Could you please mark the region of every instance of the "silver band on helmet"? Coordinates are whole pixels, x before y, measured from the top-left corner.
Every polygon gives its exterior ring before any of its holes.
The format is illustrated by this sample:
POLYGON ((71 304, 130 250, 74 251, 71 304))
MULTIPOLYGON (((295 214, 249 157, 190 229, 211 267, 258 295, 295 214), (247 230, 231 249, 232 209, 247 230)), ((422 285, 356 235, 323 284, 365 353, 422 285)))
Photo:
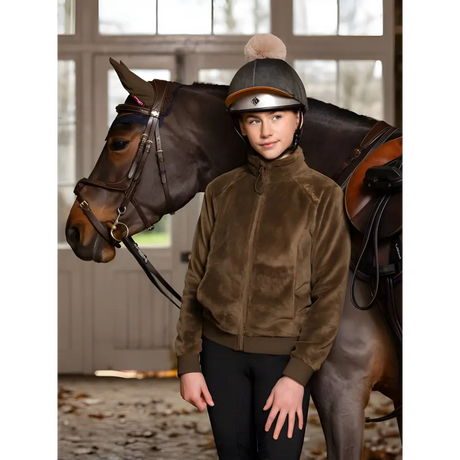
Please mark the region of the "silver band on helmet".
POLYGON ((293 98, 282 96, 266 93, 255 93, 242 97, 233 103, 228 109, 230 113, 251 112, 264 111, 272 109, 274 110, 281 109, 288 109, 302 106, 302 104, 297 100, 293 98))

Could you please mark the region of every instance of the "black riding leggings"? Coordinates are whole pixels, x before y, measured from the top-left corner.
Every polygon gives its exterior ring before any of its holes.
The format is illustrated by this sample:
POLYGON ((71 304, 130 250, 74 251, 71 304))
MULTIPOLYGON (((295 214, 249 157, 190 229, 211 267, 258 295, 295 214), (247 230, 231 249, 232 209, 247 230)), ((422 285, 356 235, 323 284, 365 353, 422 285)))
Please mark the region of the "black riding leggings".
POLYGON ((286 418, 277 440, 272 438, 278 418, 273 421, 269 431, 265 432, 265 424, 271 409, 263 410, 271 391, 280 378, 289 359, 289 355, 279 355, 259 354, 236 351, 215 342, 203 336, 201 359, 202 372, 215 405, 207 407, 219 460, 299 460, 304 440, 310 396, 310 382, 305 388, 303 403, 303 429, 299 431, 297 415, 292 439, 287 437, 288 427, 288 418, 286 418))

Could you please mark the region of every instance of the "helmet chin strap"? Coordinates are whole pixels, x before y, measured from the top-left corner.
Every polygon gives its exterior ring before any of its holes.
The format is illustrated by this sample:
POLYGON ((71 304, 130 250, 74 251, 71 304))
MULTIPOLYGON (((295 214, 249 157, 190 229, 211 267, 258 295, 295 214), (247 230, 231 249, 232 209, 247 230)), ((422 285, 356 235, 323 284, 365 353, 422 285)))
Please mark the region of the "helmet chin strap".
MULTIPOLYGON (((279 158, 289 151, 295 151, 299 144, 302 132, 303 126, 303 112, 304 111, 300 110, 299 125, 300 127, 296 129, 293 138, 292 144, 288 147, 281 153, 276 157, 270 160, 274 160, 279 158)), ((232 117, 234 127, 238 134, 246 144, 247 144, 255 151, 256 151, 251 145, 248 141, 247 136, 243 136, 239 128, 239 123, 237 117, 232 117)))

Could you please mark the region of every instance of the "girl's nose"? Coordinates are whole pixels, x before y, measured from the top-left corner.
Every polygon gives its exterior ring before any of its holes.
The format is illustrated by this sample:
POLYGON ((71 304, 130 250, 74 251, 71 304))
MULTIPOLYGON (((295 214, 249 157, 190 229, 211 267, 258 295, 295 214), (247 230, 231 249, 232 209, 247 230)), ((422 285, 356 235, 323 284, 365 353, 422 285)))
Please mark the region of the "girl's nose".
POLYGON ((271 126, 267 123, 262 123, 261 132, 261 137, 266 138, 272 135, 272 130, 271 126))

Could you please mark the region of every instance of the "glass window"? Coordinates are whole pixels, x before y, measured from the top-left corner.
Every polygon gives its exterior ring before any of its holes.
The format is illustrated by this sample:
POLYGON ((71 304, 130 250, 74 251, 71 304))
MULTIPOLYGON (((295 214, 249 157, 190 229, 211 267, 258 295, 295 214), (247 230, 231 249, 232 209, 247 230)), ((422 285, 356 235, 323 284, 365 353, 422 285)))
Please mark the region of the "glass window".
POLYGON ((76 180, 75 178, 76 174, 75 168, 76 158, 76 108, 75 61, 71 60, 59 60, 58 63, 58 243, 65 243, 65 224, 71 207, 75 199, 73 191, 76 180))
POLYGON ((308 96, 326 102, 334 104, 360 114, 379 119, 383 119, 383 96, 382 65, 381 61, 365 60, 358 61, 346 60, 335 61, 325 60, 300 60, 294 62, 294 66, 305 85, 308 96))
POLYGON ((151 0, 99 0, 99 33, 107 35, 148 35, 156 33, 156 2, 151 0))
POLYGON ((247 35, 259 33, 270 33, 270 0, 214 0, 213 23, 213 34, 240 34, 247 35))
POLYGON ((294 35, 337 35, 337 0, 294 0, 293 9, 293 27, 294 35))
POLYGON ((58 34, 75 34, 75 0, 58 0, 58 34))
POLYGON ((382 70, 382 65, 381 61, 358 61, 344 60, 338 62, 338 105, 357 113, 379 119, 383 119, 383 93, 382 70))
POLYGON ((158 34, 211 34, 212 12, 212 0, 158 0, 158 34))
POLYGON ((340 0, 339 9, 339 35, 383 35, 383 0, 340 0))
POLYGON ((134 241, 140 246, 145 247, 145 246, 156 247, 167 247, 171 246, 171 215, 167 214, 168 215, 163 216, 159 222, 155 224, 154 230, 150 231, 146 230, 140 233, 133 236, 134 241))
MULTIPOLYGON (((167 247, 171 245, 171 215, 165 215, 155 226, 153 231, 146 230, 138 234, 132 237, 140 246, 167 247)), ((108 72, 108 129, 116 115, 115 106, 124 102, 128 94, 122 85, 116 72, 111 68, 108 72)), ((147 81, 150 81, 154 79, 171 80, 171 71, 168 69, 130 69, 137 75, 147 81)))
POLYGON ((337 94, 337 61, 333 60, 304 60, 300 61, 295 61, 294 66, 305 85, 308 96, 327 102, 338 105, 337 94))
POLYGON ((293 0, 293 27, 294 35, 383 35, 383 0, 293 0))
POLYGON ((198 77, 199 78, 199 82, 204 83, 208 83, 225 85, 229 85, 233 77, 236 73, 238 69, 200 69, 198 77))
POLYGON ((99 33, 107 35, 177 34, 195 34, 202 35, 211 34, 213 22, 213 34, 236 34, 251 35, 257 33, 270 33, 270 0, 108 0, 99 0, 99 33), (158 7, 158 21, 156 15, 158 7), (158 22, 158 30, 155 28, 158 22))

